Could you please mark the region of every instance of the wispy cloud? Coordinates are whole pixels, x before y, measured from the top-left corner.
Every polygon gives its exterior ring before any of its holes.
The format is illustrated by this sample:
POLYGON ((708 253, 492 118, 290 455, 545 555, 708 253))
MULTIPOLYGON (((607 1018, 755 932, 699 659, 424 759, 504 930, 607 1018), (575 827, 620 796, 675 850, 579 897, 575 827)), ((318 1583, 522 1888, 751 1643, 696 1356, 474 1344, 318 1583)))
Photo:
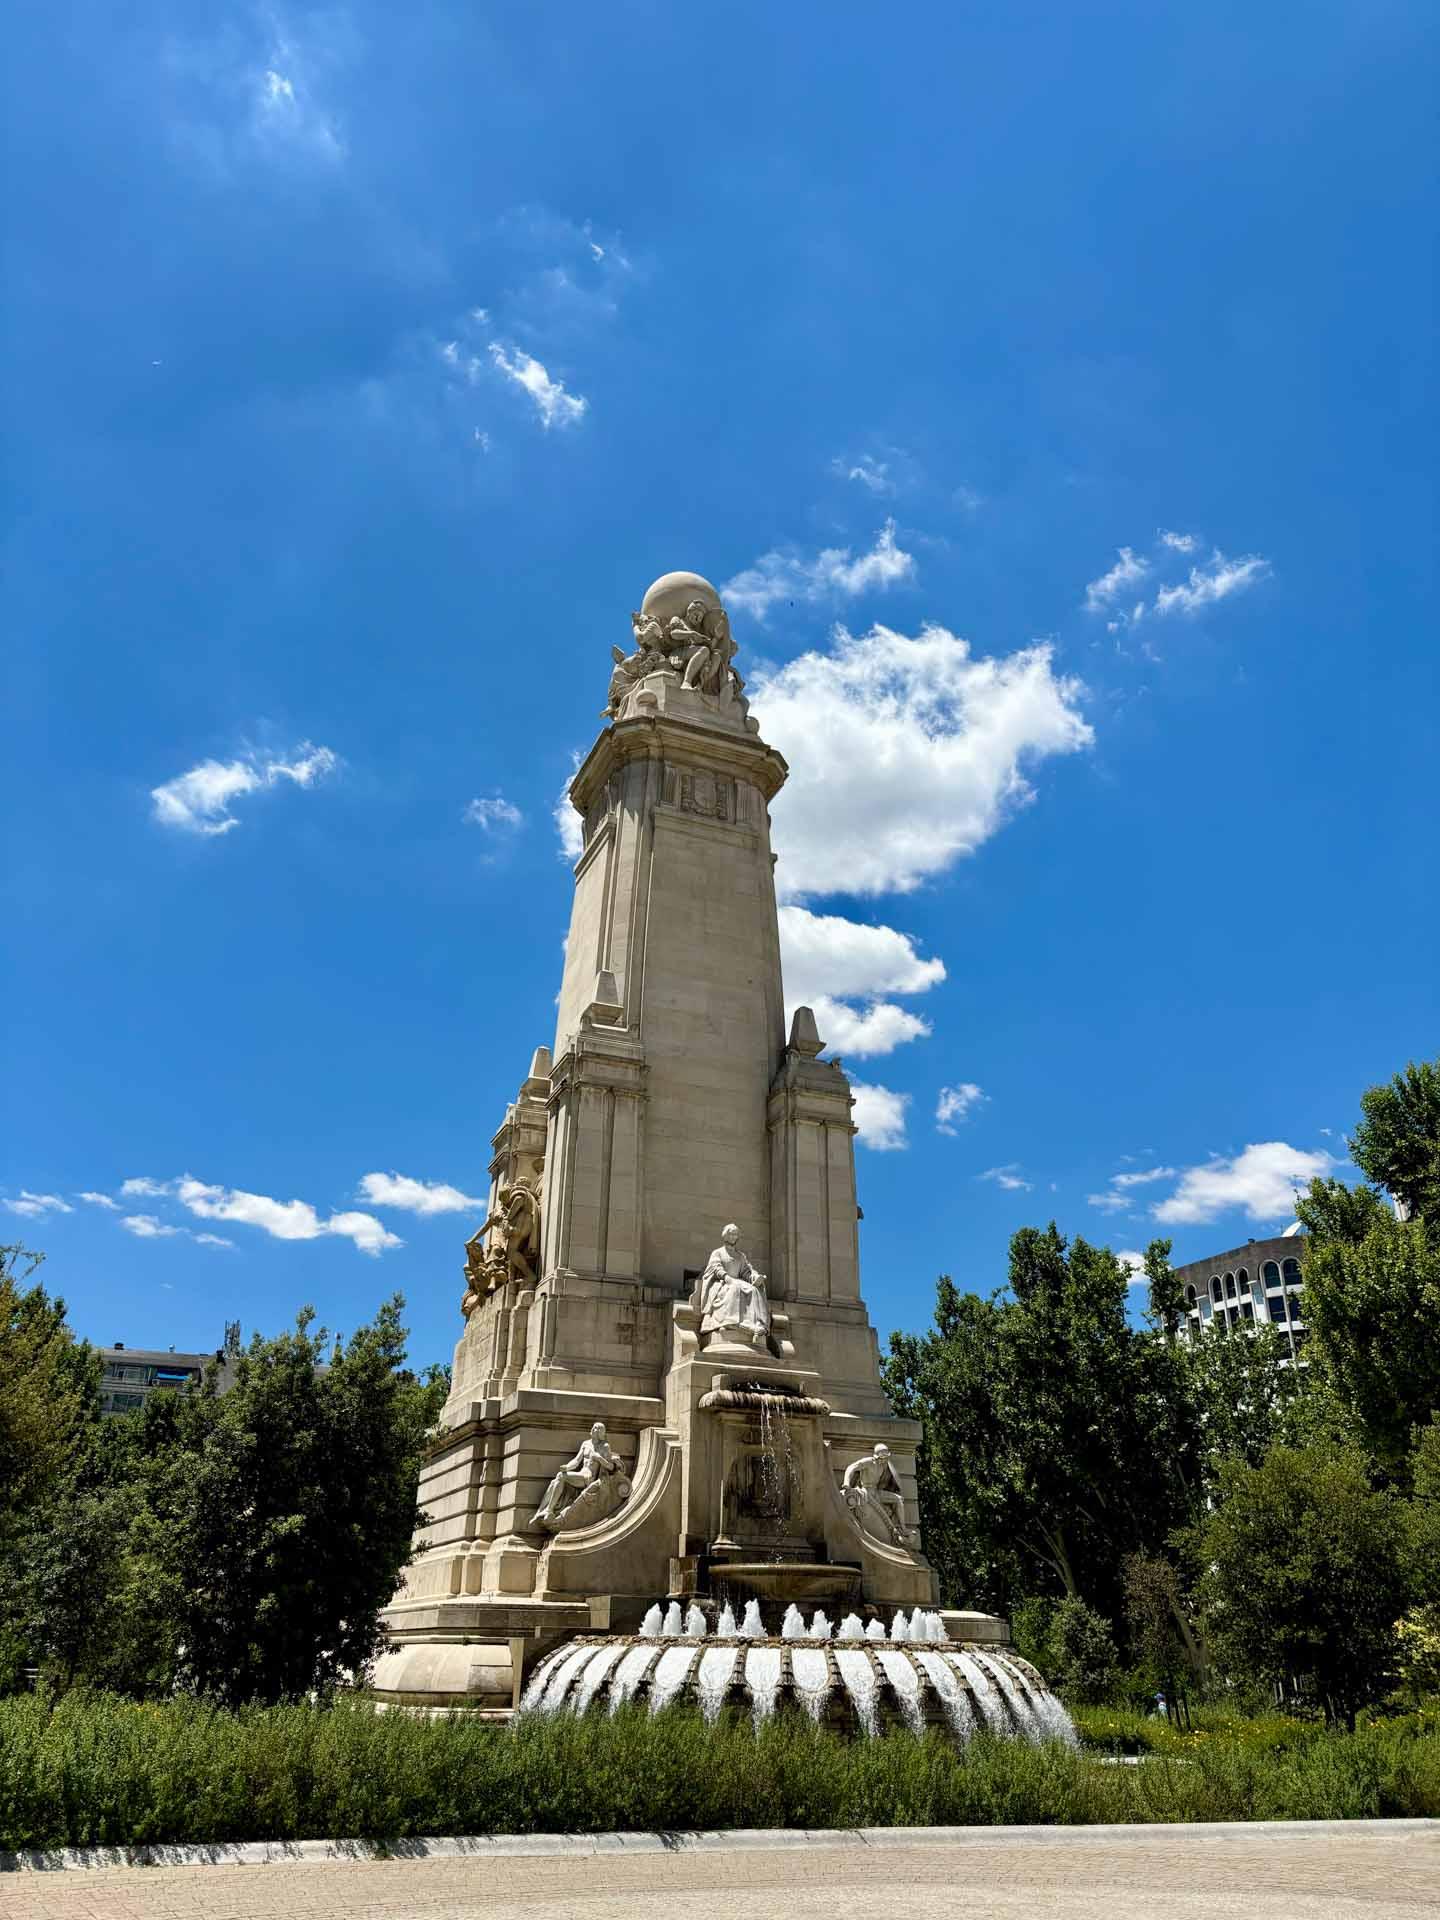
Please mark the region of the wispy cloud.
POLYGON ((562 381, 551 377, 546 368, 538 359, 520 349, 509 355, 498 342, 491 341, 488 351, 493 362, 501 373, 527 393, 535 406, 544 429, 575 425, 588 410, 589 402, 585 397, 567 392, 562 381))
POLYGON ((856 1008, 839 999, 818 995, 810 1002, 826 1047, 838 1056, 871 1057, 888 1054, 904 1043, 929 1036, 931 1027, 928 1021, 891 1002, 875 1002, 862 1008, 856 1008))
POLYGON ((975 1110, 987 1097, 977 1083, 961 1083, 955 1086, 945 1086, 940 1089, 935 1113, 936 1131, 953 1136, 958 1132, 958 1126, 968 1119, 975 1110))
POLYGON ((1007 1191, 1031 1191, 1034 1183, 1024 1178, 1019 1163, 1008 1163, 1004 1165, 990 1168, 977 1175, 977 1179, 995 1184, 1007 1191))
POLYGON ((185 1232, 183 1228, 163 1222, 154 1214, 133 1214, 123 1216, 119 1223, 122 1228, 139 1238, 151 1239, 180 1236, 185 1232))
POLYGON ((471 1196, 451 1185, 439 1182, 428 1182, 392 1172, 388 1173, 374 1172, 364 1175, 359 1184, 358 1197, 373 1206, 400 1209, 424 1216, 462 1212, 472 1212, 485 1206, 484 1198, 471 1196))
POLYGON ((773 549, 725 583, 721 595, 730 606, 741 609, 763 622, 772 606, 779 601, 814 603, 849 598, 873 589, 882 589, 914 576, 914 557, 898 546, 894 519, 886 521, 870 550, 854 555, 850 548, 829 548, 809 560, 793 549, 773 549))
POLYGON ((911 638, 881 626, 858 638, 839 628, 829 647, 754 673, 750 692, 764 733, 790 762, 790 778, 774 804, 777 881, 787 899, 838 892, 860 895, 912 891, 979 847, 1034 796, 1025 771, 1040 760, 1088 747, 1094 735, 1080 713, 1081 682, 1055 674, 1051 647, 1039 644, 1000 658, 973 658, 967 641, 936 625, 911 638))
POLYGON ((77 1198, 88 1205, 107 1210, 119 1211, 118 1203, 108 1195, 102 1192, 94 1191, 82 1191, 77 1194, 77 1198))
POLYGON ((1121 547, 1116 563, 1108 571, 1088 584, 1085 591, 1085 608, 1091 612, 1111 607, 1122 595, 1128 594, 1150 572, 1149 563, 1136 555, 1130 547, 1121 547))
POLYGON ((1231 561, 1217 549, 1203 566, 1192 567, 1187 581, 1170 587, 1162 587, 1156 595, 1152 609, 1157 616, 1192 615, 1207 607, 1247 590, 1263 579, 1269 571, 1269 562, 1262 557, 1254 555, 1231 561))
POLYGON ((1176 1177, 1178 1169, 1168 1166, 1157 1166, 1131 1171, 1123 1171, 1112 1174, 1107 1190, 1087 1195, 1087 1203, 1098 1210, 1110 1212, 1119 1212, 1135 1204, 1132 1189, 1176 1177))
POLYGON ((462 813, 462 822, 480 827, 485 833, 495 833, 518 827, 523 821, 522 811, 499 794, 489 797, 472 798, 462 813))
POLYGON ((187 1174, 175 1183, 174 1192, 181 1204, 197 1217, 252 1226, 280 1240, 307 1241, 330 1235, 348 1238, 361 1252, 374 1256, 404 1243, 370 1213, 343 1210, 322 1217, 312 1204, 296 1199, 282 1202, 268 1196, 206 1184, 187 1174))
POLYGON ((39 1218, 51 1213, 69 1213, 75 1211, 64 1199, 57 1195, 45 1193, 36 1193, 22 1189, 18 1198, 4 1200, 3 1204, 10 1212, 25 1218, 39 1218))
POLYGON ((1235 1156, 1215 1156, 1203 1164, 1183 1170, 1176 1191, 1151 1208, 1154 1219, 1165 1224, 1206 1224, 1238 1210, 1254 1221, 1271 1222, 1293 1217, 1295 1193, 1313 1179, 1326 1176, 1343 1163, 1324 1150, 1308 1151, 1278 1141, 1250 1144, 1235 1156))
POLYGON ((831 463, 831 470, 841 477, 862 486, 871 493, 877 495, 893 494, 896 490, 896 483, 891 473, 890 463, 865 454, 851 459, 838 455, 831 463))
POLYGON ((292 759, 250 754, 228 762, 207 759, 151 791, 155 820, 168 827, 207 836, 221 836, 241 824, 230 809, 236 800, 287 782, 305 790, 338 768, 338 756, 328 747, 317 747, 303 742, 292 759))
POLYGON ((1161 546, 1176 552, 1187 555, 1194 553, 1200 544, 1198 536, 1191 533, 1184 533, 1161 529, 1158 533, 1158 539, 1161 546))
POLYGON ((153 1197, 162 1197, 172 1192, 173 1182, 158 1181, 148 1176, 137 1176, 126 1179, 122 1184, 120 1190, 122 1195, 130 1198, 153 1197))
POLYGON ((895 1151, 907 1148, 906 1113, 911 1096, 882 1086, 852 1080, 851 1089, 854 1100, 853 1116, 859 1144, 874 1151, 895 1151))

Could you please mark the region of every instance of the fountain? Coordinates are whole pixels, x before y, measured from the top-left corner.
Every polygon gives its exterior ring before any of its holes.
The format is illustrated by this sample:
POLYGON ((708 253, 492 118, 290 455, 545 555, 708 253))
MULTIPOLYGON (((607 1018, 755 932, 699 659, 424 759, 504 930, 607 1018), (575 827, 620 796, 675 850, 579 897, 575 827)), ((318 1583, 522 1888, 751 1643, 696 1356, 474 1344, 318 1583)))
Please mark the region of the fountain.
POLYGON ((808 1624, 792 1602, 777 1633, 766 1634, 758 1615, 737 1628, 732 1610, 721 1609, 712 1635, 700 1610, 692 1605, 682 1620, 684 1635, 650 1633, 651 1607, 639 1636, 586 1636, 552 1652, 537 1665, 521 1703, 521 1714, 583 1713, 600 1705, 613 1712, 628 1701, 644 1701, 653 1715, 681 1702, 698 1706, 707 1724, 713 1724, 727 1704, 749 1708, 757 1728, 790 1701, 812 1722, 873 1736, 894 1725, 916 1735, 933 1725, 963 1745, 979 1726, 1004 1737, 1078 1744, 1072 1721, 1032 1667, 1006 1649, 950 1644, 940 1615, 922 1611, 893 1617, 888 1631, 882 1619, 846 1615, 837 1633, 819 1611, 808 1624))

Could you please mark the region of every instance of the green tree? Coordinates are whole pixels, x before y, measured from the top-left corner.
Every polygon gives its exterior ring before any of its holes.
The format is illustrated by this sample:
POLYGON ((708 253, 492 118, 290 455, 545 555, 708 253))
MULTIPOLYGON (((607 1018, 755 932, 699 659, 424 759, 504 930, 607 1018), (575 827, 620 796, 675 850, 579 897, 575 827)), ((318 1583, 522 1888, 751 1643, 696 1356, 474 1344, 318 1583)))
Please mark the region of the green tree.
POLYGON ((1369 1088, 1361 1099, 1363 1118, 1350 1140, 1351 1156, 1370 1184, 1351 1189, 1334 1180, 1315 1181, 1296 1209, 1309 1237, 1304 1259, 1304 1308, 1315 1357, 1384 1469, 1403 1478, 1413 1427, 1425 1424, 1440 1407, 1440 1103, 1440 1063, 1412 1064, 1386 1085, 1369 1088), (1399 1220, 1378 1189, 1387 1189, 1409 1217, 1399 1220))
POLYGON ((1440 1224, 1440 1061, 1411 1063, 1388 1083, 1368 1089, 1361 1097, 1362 1119, 1350 1136, 1350 1156, 1369 1181, 1389 1191, 1409 1215, 1440 1224))
POLYGON ((1221 1470, 1219 1503, 1198 1529, 1199 1593, 1212 1645, 1227 1671, 1278 1685, 1290 1694, 1311 1694, 1330 1718, 1353 1726, 1356 1708, 1379 1694, 1397 1656, 1395 1625, 1408 1599, 1402 1517, 1393 1495, 1372 1490, 1366 1460, 1354 1454, 1279 1446, 1256 1467, 1228 1461, 1221 1470))
POLYGON ((918 1464, 922 1518, 944 1590, 1005 1610, 1023 1594, 1041 1592, 1080 1598, 1113 1619, 1120 1601, 1120 1563, 1127 1552, 1158 1545, 1187 1514, 1198 1446, 1178 1348, 1128 1322, 1129 1273, 1108 1249, 1062 1238, 1053 1223, 1048 1230, 1024 1229, 1011 1242, 1009 1297, 961 1295, 947 1276, 938 1283, 935 1327, 926 1336, 894 1336, 886 1382, 897 1409, 922 1418, 926 1433, 918 1464))
POLYGON ((1073 1595, 1058 1602, 1048 1634, 1050 1661, 1047 1676, 1053 1688, 1072 1704, 1100 1704, 1114 1692, 1119 1675, 1118 1655, 1110 1622, 1073 1595))
POLYGON ((177 1600, 182 1680, 195 1690, 233 1704, 298 1698, 364 1672, 385 1641, 378 1615, 393 1596, 410 1553, 417 1473, 425 1436, 443 1398, 444 1380, 419 1383, 404 1368, 403 1303, 397 1295, 347 1341, 330 1343, 305 1312, 292 1333, 267 1341, 257 1336, 237 1360, 232 1388, 188 1402, 180 1461, 154 1496, 163 1533, 162 1562, 177 1600))

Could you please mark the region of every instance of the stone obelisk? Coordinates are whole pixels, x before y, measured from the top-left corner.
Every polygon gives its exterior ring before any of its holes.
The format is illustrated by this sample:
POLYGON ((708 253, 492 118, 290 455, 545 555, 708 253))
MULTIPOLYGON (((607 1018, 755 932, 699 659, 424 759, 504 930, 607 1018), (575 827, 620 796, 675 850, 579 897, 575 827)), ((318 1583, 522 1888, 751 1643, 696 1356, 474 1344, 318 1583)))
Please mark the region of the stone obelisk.
POLYGON ((788 769, 749 713, 720 597, 699 575, 677 572, 654 583, 633 619, 632 651, 615 653, 604 726, 569 789, 583 832, 553 1047, 541 1045, 493 1140, 489 1214, 467 1249, 464 1331, 456 1348, 452 1392, 421 1481, 419 1553, 388 1619, 399 1649, 381 1662, 376 1689, 400 1699, 507 1698, 527 1652, 581 1626, 619 1624, 667 1591, 700 1592, 716 1569, 742 1569, 760 1524, 747 1510, 745 1480, 754 1446, 738 1385, 783 1394, 796 1415, 791 1479, 768 1525, 819 1594, 833 1576, 856 1600, 931 1602, 934 1578, 913 1544, 915 1424, 893 1418, 882 1394, 876 1340, 860 1297, 851 1092, 840 1064, 827 1060, 808 1009, 786 1031, 768 808, 788 769), (866 1500, 854 1463, 889 1445, 888 1505, 866 1500), (749 1305, 736 1329, 718 1325, 733 1298, 749 1305))

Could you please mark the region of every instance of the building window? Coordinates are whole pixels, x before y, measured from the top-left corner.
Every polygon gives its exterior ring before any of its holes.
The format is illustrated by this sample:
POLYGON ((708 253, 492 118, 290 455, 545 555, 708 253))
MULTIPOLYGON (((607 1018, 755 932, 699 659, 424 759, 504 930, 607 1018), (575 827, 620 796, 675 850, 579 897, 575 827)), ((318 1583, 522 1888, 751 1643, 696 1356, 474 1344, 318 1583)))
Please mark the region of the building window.
POLYGON ((1237 1272, 1237 1279, 1241 1292, 1248 1290, 1249 1284, 1249 1277, 1247 1268, 1241 1267, 1237 1272))
POLYGON ((1262 1277, 1267 1288, 1278 1287, 1281 1283, 1281 1276, 1278 1264, 1274 1260, 1264 1262, 1262 1269, 1262 1277))
POLYGON ((1298 1286, 1301 1282, 1301 1271, 1299 1262, 1290 1256, 1283 1261, 1283 1277, 1287 1286, 1298 1286))
POLYGON ((1286 1297, 1281 1294, 1271 1298, 1269 1302, 1269 1310, 1271 1321, 1284 1325, 1287 1317, 1286 1308, 1286 1297))
POLYGON ((1214 1302, 1218 1305, 1222 1300, 1222 1284, 1219 1276, 1212 1276, 1210 1283, 1211 1294, 1214 1302))

